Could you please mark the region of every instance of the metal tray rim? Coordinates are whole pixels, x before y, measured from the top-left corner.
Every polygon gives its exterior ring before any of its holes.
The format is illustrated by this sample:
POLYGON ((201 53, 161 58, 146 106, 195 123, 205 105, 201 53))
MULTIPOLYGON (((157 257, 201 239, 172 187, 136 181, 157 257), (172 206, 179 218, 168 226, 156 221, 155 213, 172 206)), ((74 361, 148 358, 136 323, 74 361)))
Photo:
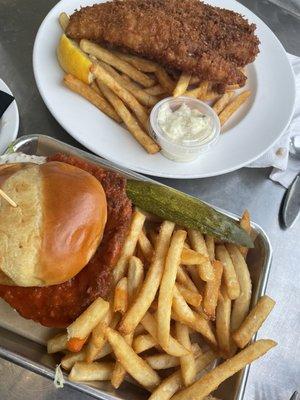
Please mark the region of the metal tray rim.
MULTIPOLYGON (((16 152, 24 145, 34 141, 38 142, 40 138, 46 139, 58 146, 62 146, 90 160, 116 170, 124 174, 144 180, 160 183, 150 178, 121 167, 114 163, 65 143, 46 135, 32 134, 34 135, 26 135, 16 139, 5 153, 12 152, 16 152)), ((28 359, 7 349, 0 345, 0 357, 16 364, 26 369, 36 373, 49 379, 54 379, 54 370, 48 367, 28 359)), ((256 223, 251 222, 251 226, 261 235, 266 251, 264 265, 262 270, 263 276, 257 290, 257 296, 265 294, 272 260, 272 247, 269 239, 266 233, 262 227, 256 223)), ((84 384, 75 383, 66 379, 65 385, 97 398, 99 398, 100 393, 102 400, 115 400, 118 398, 103 391, 84 384)), ((246 386, 251 365, 247 365, 240 373, 239 383, 236 395, 234 400, 243 400, 246 386)), ((208 204, 224 214, 232 217, 237 220, 239 216, 208 203, 208 204)), ((257 335, 254 336, 253 341, 256 339, 257 335)))

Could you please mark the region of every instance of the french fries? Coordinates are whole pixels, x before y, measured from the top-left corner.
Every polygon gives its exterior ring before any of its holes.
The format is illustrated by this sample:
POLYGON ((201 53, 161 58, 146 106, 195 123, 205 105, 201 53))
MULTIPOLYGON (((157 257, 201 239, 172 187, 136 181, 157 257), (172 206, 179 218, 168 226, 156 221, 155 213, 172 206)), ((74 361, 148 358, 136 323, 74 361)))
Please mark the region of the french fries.
POLYGON ((213 262, 215 259, 215 242, 213 237, 209 235, 207 235, 206 234, 205 239, 206 246, 210 261, 213 262))
POLYGON ((105 316, 108 311, 109 307, 109 303, 105 301, 100 297, 98 297, 73 323, 67 327, 68 341, 67 346, 70 351, 76 351, 80 351, 85 342, 86 339, 92 331, 97 325, 105 316), (80 344, 77 346, 73 345, 76 340, 80 341, 80 344))
POLYGON ((189 335, 189 328, 185 325, 181 324, 180 322, 176 322, 176 336, 179 342, 186 348, 191 352, 184 356, 180 357, 181 370, 183 381, 185 386, 188 386, 193 383, 196 375, 196 367, 194 355, 192 351, 192 347, 189 335))
POLYGON ((206 282, 204 291, 203 302, 203 309, 207 316, 208 315, 211 320, 215 320, 215 313, 217 305, 219 293, 221 285, 221 281, 223 273, 223 265, 220 261, 215 260, 212 263, 214 270, 214 279, 210 281, 206 282))
POLYGON ((114 268, 113 273, 113 277, 116 284, 125 274, 129 258, 133 256, 137 243, 138 239, 143 227, 146 218, 144 214, 138 210, 135 210, 132 217, 130 227, 124 244, 122 248, 120 256, 117 263, 114 268))
POLYGON ((227 293, 226 289, 222 286, 219 296, 216 313, 216 333, 219 347, 222 353, 226 358, 230 355, 231 345, 230 327, 231 307, 231 301, 227 293))
MULTIPOLYGON (((145 359, 147 362, 153 369, 158 370, 166 369, 175 367, 180 365, 180 358, 163 353, 158 353, 160 354, 149 355, 151 356, 146 356, 145 359)), ((191 348, 191 352, 196 359, 201 353, 201 350, 198 344, 195 343, 190 346, 191 348)))
POLYGON ((174 89, 173 93, 173 97, 177 97, 182 95, 185 93, 187 88, 188 88, 190 80, 191 80, 191 76, 190 74, 182 73, 174 89))
POLYGON ((189 239, 194 250, 200 253, 205 255, 207 259, 205 262, 200 263, 198 267, 199 269, 199 274, 200 278, 204 281, 209 281, 213 279, 214 277, 214 273, 212 265, 209 259, 209 256, 204 237, 203 236, 200 232, 192 229, 188 230, 189 239))
POLYGON ((86 354, 85 350, 81 350, 80 352, 74 353, 71 352, 66 354, 62 359, 61 362, 61 367, 66 370, 70 370, 74 365, 77 362, 81 361, 85 361, 86 355, 86 354))
POLYGON ((126 334, 132 332, 139 323, 149 308, 158 290, 163 271, 164 264, 170 241, 174 228, 174 223, 167 221, 162 223, 157 241, 155 254, 146 276, 145 280, 140 291, 140 295, 126 313, 120 325, 120 331, 126 334))
POLYGON ((154 96, 153 96, 148 93, 137 84, 129 79, 127 79, 118 73, 114 68, 107 64, 103 62, 99 62, 102 67, 122 86, 135 96, 137 100, 138 100, 144 105, 148 107, 154 106, 159 100, 160 99, 154 96))
POLYGON ((107 327, 107 338, 118 360, 123 366, 130 375, 135 379, 144 387, 151 392, 160 383, 160 379, 158 375, 142 358, 138 356, 119 333, 107 327))
POLYGON ((218 114, 220 114, 234 96, 234 92, 233 91, 229 91, 225 93, 214 103, 214 104, 212 108, 218 114))
POLYGON ((152 87, 148 88, 145 89, 145 91, 149 94, 154 96, 158 96, 166 93, 166 90, 159 84, 156 85, 152 87))
POLYGON ((61 333, 48 340, 47 345, 47 350, 48 354, 50 354, 62 351, 67 349, 68 336, 67 333, 61 333))
POLYGON ((223 271, 224 281, 227 291, 228 295, 231 300, 233 300, 238 298, 240 294, 240 288, 235 269, 227 250, 225 246, 223 245, 217 245, 216 248, 216 256, 218 260, 222 262, 224 268, 223 271))
POLYGON ((112 362, 101 363, 97 362, 91 363, 87 363, 78 361, 73 366, 69 375, 69 379, 72 381, 102 381, 109 380, 111 377, 114 365, 112 362))
POLYGON ((163 349, 167 348, 169 343, 171 312, 173 293, 177 273, 177 269, 180 263, 184 243, 187 235, 186 231, 180 230, 174 232, 166 259, 160 286, 158 301, 157 318, 157 329, 159 342, 163 349))
POLYGON ((233 101, 228 104, 222 111, 219 115, 220 123, 222 127, 225 124, 232 114, 236 112, 239 107, 250 97, 251 93, 248 89, 234 98, 233 101))
POLYGON ((260 357, 270 350, 272 348, 278 344, 272 340, 262 339, 254 343, 233 357, 206 374, 196 382, 188 388, 175 395, 171 400, 185 400, 187 399, 200 400, 211 393, 214 390, 225 380, 243 368, 248 364, 260 357))
POLYGON ((136 120, 126 107, 121 99, 111 90, 107 86, 101 82, 97 81, 99 86, 101 90, 104 95, 113 106, 122 120, 126 126, 128 130, 144 149, 150 154, 155 154, 160 150, 159 147, 148 135, 140 126, 136 120))
MULTIPOLYGON (((171 336, 170 335, 168 346, 164 349, 166 353, 174 356, 178 357, 189 354, 189 350, 187 349, 183 346, 175 339, 171 336)), ((144 317, 141 322, 145 329, 151 334, 154 339, 158 342, 157 324, 155 318, 150 313, 146 313, 144 317)))
POLYGON ((196 88, 191 90, 187 90, 184 94, 184 96, 186 96, 196 98, 203 98, 206 94, 210 86, 210 82, 206 81, 204 81, 196 88))
MULTIPOLYGON (((148 116, 147 111, 137 100, 132 94, 118 83, 100 64, 93 64, 91 67, 91 71, 96 77, 98 82, 100 82, 105 85, 121 99, 135 114, 137 118, 145 130, 147 131, 148 127, 148 116)), ((101 85, 100 89, 105 96, 105 93, 101 85)))
POLYGON ((157 69, 157 64, 149 60, 143 58, 128 54, 122 53, 117 51, 113 51, 113 53, 123 60, 124 60, 131 64, 139 70, 143 72, 155 72, 157 69))
POLYGON ((250 312, 241 325, 232 335, 232 337, 236 345, 240 348, 244 348, 250 341, 253 335, 256 333, 272 310, 275 305, 275 301, 269 297, 265 295, 260 298, 257 303, 254 307, 250 312))
POLYGON ((197 292, 189 290, 189 289, 182 285, 177 283, 176 286, 180 293, 183 297, 187 303, 195 307, 199 307, 202 301, 202 295, 197 292))
POLYGON ((128 304, 128 288, 127 277, 123 277, 117 284, 115 288, 114 301, 114 312, 120 312, 122 315, 126 312, 128 304))
POLYGON ((80 48, 85 52, 110 65, 114 67, 120 71, 125 73, 132 79, 140 84, 145 87, 150 87, 154 85, 155 81, 148 76, 137 69, 130 64, 123 60, 118 57, 111 52, 104 48, 96 44, 84 39, 80 40, 80 48))
MULTIPOLYGON (((168 221, 154 220, 137 209, 133 212, 131 224, 114 273, 114 289, 107 302, 99 298, 84 311, 67 329, 67 333, 62 333, 48 341, 48 353, 66 352, 61 361, 62 368, 70 372, 69 379, 75 381, 93 381, 110 380, 113 387, 119 388, 127 374, 132 376, 138 383, 151 392, 150 400, 168 400, 205 399, 225 379, 262 355, 277 343, 270 340, 262 340, 248 346, 250 341, 272 309, 275 302, 267 296, 263 296, 248 314, 251 297, 251 280, 246 262, 238 246, 229 243, 221 244, 209 236, 204 236, 192 230, 188 232, 168 221), (202 376, 202 370, 218 357, 214 351, 227 360, 202 376), (199 266, 210 263, 214 279, 203 281, 203 274, 207 280, 209 268, 205 265, 200 278, 199 266), (162 381, 157 371, 166 370, 175 367, 175 372, 162 381), (203 339, 211 349, 204 354, 198 343, 193 342, 203 339), (235 355, 239 348, 245 348, 235 355)), ((245 226, 249 226, 250 218, 244 218, 245 226)))
POLYGON ((231 318, 231 331, 234 331, 238 329, 245 318, 249 311, 251 296, 252 287, 250 275, 247 265, 242 255, 237 246, 231 244, 227 244, 226 247, 234 266, 236 272, 240 287, 240 296, 234 301, 232 309, 231 318))
POLYGON ((69 23, 69 19, 70 20, 68 15, 64 12, 62 12, 59 16, 59 22, 61 27, 63 31, 64 32, 65 32, 69 23))
POLYGON ((166 92, 171 94, 173 92, 175 85, 175 83, 170 77, 166 71, 163 67, 158 67, 156 71, 155 70, 155 74, 160 84, 164 89, 166 92))
MULTIPOLYGON (((248 211, 249 210, 245 210, 240 221, 240 225, 250 236, 251 232, 251 228, 250 215, 248 211)), ((249 249, 245 247, 241 246, 240 245, 239 249, 245 259, 247 256, 247 254, 249 249)))
MULTIPOLYGON (((184 386, 181 371, 177 371, 171 375, 161 382, 161 383, 152 394, 148 400, 167 400, 171 399, 174 394, 181 388, 184 386)), ((196 360, 196 370, 198 374, 213 361, 217 358, 216 354, 212 351, 209 351, 199 356, 196 360)), ((186 397, 185 400, 190 398, 186 397)))
POLYGON ((121 119, 116 112, 106 100, 102 97, 100 93, 96 93, 91 87, 70 74, 66 74, 64 77, 64 84, 70 89, 80 95, 86 99, 100 110, 102 111, 111 118, 115 120, 116 122, 120 123, 121 119))
POLYGON ((135 352, 138 354, 143 352, 158 345, 158 341, 152 336, 149 334, 142 334, 134 338, 133 342, 133 346, 132 346, 135 352))

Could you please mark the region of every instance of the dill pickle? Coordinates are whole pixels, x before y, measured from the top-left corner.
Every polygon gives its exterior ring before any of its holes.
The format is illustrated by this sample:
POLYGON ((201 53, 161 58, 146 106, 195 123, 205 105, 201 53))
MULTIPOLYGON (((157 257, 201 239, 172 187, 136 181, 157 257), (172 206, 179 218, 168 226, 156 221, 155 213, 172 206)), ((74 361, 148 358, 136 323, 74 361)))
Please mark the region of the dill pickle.
POLYGON ((138 181, 128 179, 126 188, 127 194, 133 204, 146 211, 154 214, 163 219, 172 221, 181 226, 198 230, 204 234, 208 234, 220 240, 248 247, 253 247, 253 243, 249 235, 239 226, 235 220, 217 211, 200 200, 171 188, 161 185, 149 182, 138 181))

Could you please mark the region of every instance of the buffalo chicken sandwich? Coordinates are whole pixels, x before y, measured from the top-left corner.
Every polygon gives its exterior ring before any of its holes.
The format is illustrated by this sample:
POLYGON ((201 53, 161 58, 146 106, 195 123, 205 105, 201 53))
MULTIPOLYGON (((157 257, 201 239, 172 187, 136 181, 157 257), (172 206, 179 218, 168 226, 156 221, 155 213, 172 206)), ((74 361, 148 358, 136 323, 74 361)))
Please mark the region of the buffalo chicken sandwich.
POLYGON ((106 297, 110 284, 110 271, 118 259, 130 221, 132 209, 125 190, 126 180, 115 172, 108 171, 74 157, 58 154, 49 158, 42 164, 27 162, 0 165, 0 187, 18 206, 13 208, 5 199, 0 198, 0 296, 23 316, 50 327, 63 327, 68 325, 75 319, 99 296, 106 297))

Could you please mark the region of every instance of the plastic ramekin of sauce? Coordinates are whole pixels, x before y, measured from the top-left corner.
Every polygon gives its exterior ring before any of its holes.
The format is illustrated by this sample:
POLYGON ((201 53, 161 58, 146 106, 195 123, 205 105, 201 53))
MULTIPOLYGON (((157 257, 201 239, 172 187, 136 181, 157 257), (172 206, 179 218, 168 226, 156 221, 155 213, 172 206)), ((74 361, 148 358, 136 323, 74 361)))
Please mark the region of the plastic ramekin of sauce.
POLYGON ((150 130, 151 134, 161 148, 161 153, 166 157, 174 161, 183 162, 189 162, 195 160, 202 153, 206 151, 214 145, 219 137, 220 133, 220 124, 218 116, 210 106, 203 102, 197 99, 182 96, 177 98, 169 97, 161 101, 155 105, 150 114, 150 130))

